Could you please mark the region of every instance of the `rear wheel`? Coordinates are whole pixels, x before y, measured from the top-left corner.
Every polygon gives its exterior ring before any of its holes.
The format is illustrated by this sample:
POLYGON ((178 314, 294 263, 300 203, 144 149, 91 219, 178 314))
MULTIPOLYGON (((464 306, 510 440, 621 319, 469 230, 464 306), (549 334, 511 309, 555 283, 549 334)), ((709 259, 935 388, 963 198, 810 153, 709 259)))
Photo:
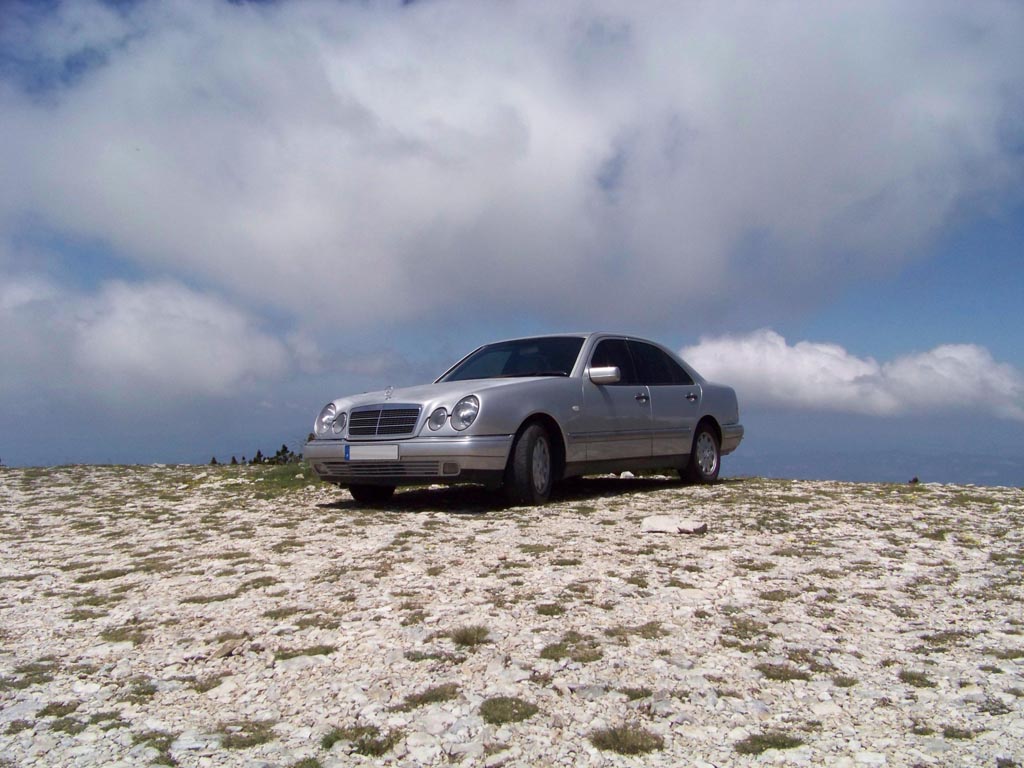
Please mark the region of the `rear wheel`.
POLYGON ((691 482, 705 484, 714 482, 718 478, 721 458, 719 441, 715 433, 708 425, 702 424, 698 428, 687 465, 681 472, 683 479, 691 482))
POLYGON ((357 484, 349 486, 348 490, 356 501, 365 504, 373 504, 382 503, 390 499, 393 495, 395 491, 395 486, 385 485, 372 485, 357 484))
POLYGON ((554 480, 553 473, 553 456, 550 437, 544 427, 539 424, 531 424, 521 434, 513 447, 508 469, 506 473, 505 489, 507 497, 514 505, 542 505, 548 500, 554 480))

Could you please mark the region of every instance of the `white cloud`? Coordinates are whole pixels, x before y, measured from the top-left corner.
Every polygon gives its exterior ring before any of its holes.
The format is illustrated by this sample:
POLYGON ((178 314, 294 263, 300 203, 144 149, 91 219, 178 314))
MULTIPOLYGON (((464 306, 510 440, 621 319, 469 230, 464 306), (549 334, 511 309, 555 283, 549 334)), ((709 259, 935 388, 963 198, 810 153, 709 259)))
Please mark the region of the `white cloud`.
POLYGON ((105 288, 79 323, 74 354, 80 369, 91 374, 98 386, 110 385, 121 394, 129 387, 141 395, 183 395, 228 396, 251 380, 277 377, 286 370, 289 357, 285 346, 279 341, 259 331, 245 314, 219 300, 175 284, 161 283, 140 286, 114 283, 105 288))
POLYGON ((59 292, 49 281, 37 276, 30 276, 20 278, 8 277, 0 288, 0 313, 6 314, 15 312, 21 308, 52 300, 59 292))
POLYGON ((292 357, 284 343, 261 330, 250 316, 219 298, 169 282, 133 284, 114 282, 104 285, 97 293, 76 292, 39 280, 6 276, 0 295, 0 319, 6 332, 0 335, 0 353, 5 361, 0 374, 0 392, 38 399, 55 393, 78 400, 93 398, 109 402, 173 400, 239 395, 255 382, 273 381, 288 372, 292 357))
POLYGON ((884 363, 854 356, 839 345, 802 341, 791 345, 775 331, 763 329, 747 335, 704 338, 697 345, 683 349, 680 354, 704 375, 735 387, 742 403, 877 415, 900 415, 924 411, 986 412, 1001 417, 1024 421, 1024 374, 1013 366, 995 361, 987 349, 969 344, 943 345, 926 352, 906 355, 884 363))
POLYGON ((269 4, 137 2, 116 11, 98 3, 68 2, 0 30, 5 49, 51 74, 57 85, 39 90, 0 81, 0 236, 12 237, 30 223, 104 242, 146 270, 200 281, 296 315, 310 328, 361 327, 452 312, 453 302, 505 314, 524 311, 626 320, 641 300, 651 316, 716 308, 721 293, 777 311, 825 295, 828 286, 904 264, 952 216, 1021 182, 1020 92, 1024 81, 1024 7, 1000 2, 648 3, 578 0, 561 3, 341 3, 308 1, 269 4), (604 301, 609 283, 616 285, 615 302, 604 301))

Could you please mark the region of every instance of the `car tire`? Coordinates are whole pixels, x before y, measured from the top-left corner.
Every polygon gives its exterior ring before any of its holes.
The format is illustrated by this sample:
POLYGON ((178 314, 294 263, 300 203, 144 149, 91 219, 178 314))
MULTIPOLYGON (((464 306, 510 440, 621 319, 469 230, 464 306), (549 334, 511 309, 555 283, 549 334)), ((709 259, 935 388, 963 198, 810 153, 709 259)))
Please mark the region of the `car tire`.
POLYGON ((721 462, 721 454, 719 440, 713 429, 703 423, 698 428, 694 438, 693 446, 686 466, 680 473, 683 479, 689 482, 701 484, 707 484, 715 482, 719 474, 721 462))
POLYGON ((395 486, 387 485, 371 485, 358 484, 349 486, 348 490, 354 499, 358 502, 365 504, 378 504, 388 501, 393 495, 395 491, 395 486))
POLYGON ((554 465, 551 439, 546 429, 539 424, 531 424, 520 434, 513 447, 506 475, 505 488, 506 495, 510 502, 516 505, 540 506, 548 500, 554 481, 554 465))

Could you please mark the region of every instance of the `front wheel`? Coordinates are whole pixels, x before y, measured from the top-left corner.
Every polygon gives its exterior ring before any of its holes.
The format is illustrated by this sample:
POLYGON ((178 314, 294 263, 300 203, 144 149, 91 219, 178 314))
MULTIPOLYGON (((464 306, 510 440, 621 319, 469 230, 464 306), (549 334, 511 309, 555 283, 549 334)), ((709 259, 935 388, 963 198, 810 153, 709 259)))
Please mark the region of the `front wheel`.
POLYGON ((395 486, 385 485, 372 485, 356 484, 349 486, 348 490, 356 501, 365 504, 376 504, 385 502, 391 498, 395 491, 395 486))
POLYGON ((523 431, 513 447, 505 483, 506 494, 510 502, 517 505, 542 505, 548 500, 553 483, 553 464, 550 438, 546 430, 540 424, 532 424, 523 431))
POLYGON ((713 430, 706 425, 700 425, 696 434, 687 466, 680 473, 684 480, 695 483, 707 484, 712 483, 718 478, 721 458, 719 441, 713 430))

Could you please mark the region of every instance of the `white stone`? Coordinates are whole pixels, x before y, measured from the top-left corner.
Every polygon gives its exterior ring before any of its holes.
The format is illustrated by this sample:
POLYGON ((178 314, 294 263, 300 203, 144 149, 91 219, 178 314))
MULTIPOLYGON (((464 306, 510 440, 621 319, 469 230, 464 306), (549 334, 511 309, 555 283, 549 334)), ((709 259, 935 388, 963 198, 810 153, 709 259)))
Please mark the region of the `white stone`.
POLYGON ((303 670, 326 665, 328 662, 326 657, 322 655, 303 655, 275 661, 275 669, 285 672, 289 672, 299 670, 303 670))
POLYGON ((855 762, 860 765, 871 765, 875 766, 880 765, 885 765, 887 761, 885 755, 881 753, 868 751, 857 752, 855 756, 855 762))
POLYGON ((455 757, 460 758, 469 758, 476 760, 483 756, 485 751, 485 745, 479 741, 472 741, 453 744, 448 752, 455 757))
POLYGON ((811 708, 813 714, 819 717, 833 716, 838 715, 842 712, 842 708, 832 701, 814 703, 811 708))
POLYGON ((440 740, 436 737, 428 733, 422 732, 414 732, 406 738, 405 743, 409 756, 420 763, 428 763, 433 761, 439 757, 441 753, 441 747, 440 740))
POLYGON ((641 531, 680 534, 702 534, 707 532, 708 528, 706 523, 691 519, 672 515, 656 515, 643 518, 641 524, 641 531))

